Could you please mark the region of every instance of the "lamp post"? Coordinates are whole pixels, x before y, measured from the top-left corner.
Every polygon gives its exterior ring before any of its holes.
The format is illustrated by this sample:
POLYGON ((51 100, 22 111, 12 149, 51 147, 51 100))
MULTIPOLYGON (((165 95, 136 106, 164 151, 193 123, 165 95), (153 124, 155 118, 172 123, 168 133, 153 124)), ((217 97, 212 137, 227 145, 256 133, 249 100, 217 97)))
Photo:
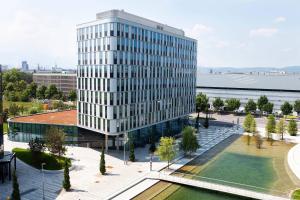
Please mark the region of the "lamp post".
POLYGON ((44 187, 44 165, 47 163, 43 163, 41 164, 42 176, 42 197, 43 195, 42 199, 45 200, 44 187))
POLYGON ((127 140, 127 132, 125 132, 123 138, 123 143, 124 157, 124 165, 126 165, 127 164, 126 159, 126 154, 125 147, 127 140))

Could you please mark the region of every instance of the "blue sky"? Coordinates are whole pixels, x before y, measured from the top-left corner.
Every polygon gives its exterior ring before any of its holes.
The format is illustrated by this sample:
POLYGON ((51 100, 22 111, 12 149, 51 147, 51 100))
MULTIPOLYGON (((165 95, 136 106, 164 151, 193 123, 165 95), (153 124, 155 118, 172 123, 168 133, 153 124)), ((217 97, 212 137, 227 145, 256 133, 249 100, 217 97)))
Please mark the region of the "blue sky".
POLYGON ((293 65, 300 65, 300 0, 294 0, 163 0, 153 0, 149 1, 137 0, 80 0, 16 0, 6 1, 2 0, 0 16, 0 63, 19 67, 22 60, 27 60, 33 68, 38 64, 49 67, 55 65, 71 68, 76 66, 76 24, 96 19, 95 13, 111 9, 123 9, 128 12, 176 27, 185 30, 185 34, 198 40, 198 66, 217 67, 227 66, 236 67, 277 67, 293 65))

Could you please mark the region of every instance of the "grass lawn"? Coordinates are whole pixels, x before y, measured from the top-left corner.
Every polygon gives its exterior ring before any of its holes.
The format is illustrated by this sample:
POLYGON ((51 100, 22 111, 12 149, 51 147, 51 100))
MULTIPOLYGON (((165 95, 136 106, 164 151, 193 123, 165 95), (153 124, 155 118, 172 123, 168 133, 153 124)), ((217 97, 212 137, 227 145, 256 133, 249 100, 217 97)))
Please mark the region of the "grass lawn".
MULTIPOLYGON (((41 162, 38 163, 34 162, 34 159, 30 150, 28 149, 19 148, 15 148, 14 147, 13 152, 16 153, 17 158, 30 165, 38 169, 41 169, 41 163, 47 163, 44 165, 44 169, 49 170, 58 170, 63 169, 64 165, 65 157, 61 157, 47 153, 43 152, 42 154, 41 152, 41 162)), ((69 164, 71 164, 70 158, 69 160, 67 157, 69 164)))
POLYGON ((300 200, 300 189, 299 189, 295 191, 294 191, 292 195, 292 199, 296 200, 300 200))
POLYGON ((214 161, 207 167, 202 170, 199 174, 201 176, 217 179, 243 184, 249 185, 266 188, 270 188, 271 184, 276 178, 276 173, 272 165, 272 158, 254 156, 250 155, 235 153, 224 152, 218 159, 214 161))

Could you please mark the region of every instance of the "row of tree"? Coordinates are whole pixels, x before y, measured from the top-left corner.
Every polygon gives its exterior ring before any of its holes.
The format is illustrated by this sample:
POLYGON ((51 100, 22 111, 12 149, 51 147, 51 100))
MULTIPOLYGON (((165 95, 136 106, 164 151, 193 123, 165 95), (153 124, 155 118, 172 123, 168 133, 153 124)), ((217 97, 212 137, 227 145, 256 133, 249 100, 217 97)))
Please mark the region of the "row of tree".
MULTIPOLYGON (((269 102, 268 98, 264 95, 259 98, 257 102, 251 99, 249 99, 245 106, 245 112, 247 113, 252 112, 256 112, 258 108, 260 112, 272 113, 273 111, 274 104, 270 102, 269 102)), ((226 99, 225 101, 223 100, 219 97, 218 97, 213 100, 212 104, 215 111, 219 112, 224 109, 225 111, 229 111, 231 112, 236 110, 239 109, 241 104, 239 99, 234 98, 226 99)), ((196 110, 198 114, 198 118, 200 112, 207 112, 210 107, 209 100, 209 99, 205 94, 201 93, 199 93, 196 97, 196 110)), ((293 105, 288 102, 283 102, 285 103, 281 106, 281 110, 284 115, 287 115, 291 114, 293 110, 298 113, 300 113, 300 100, 296 100, 293 105)))

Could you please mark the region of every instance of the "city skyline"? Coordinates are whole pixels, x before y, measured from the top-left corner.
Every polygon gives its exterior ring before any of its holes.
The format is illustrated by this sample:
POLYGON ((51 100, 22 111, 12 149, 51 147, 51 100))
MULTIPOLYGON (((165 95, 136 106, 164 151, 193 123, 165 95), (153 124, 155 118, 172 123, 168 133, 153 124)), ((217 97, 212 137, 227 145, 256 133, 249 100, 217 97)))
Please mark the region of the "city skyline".
POLYGON ((20 66, 22 60, 27 60, 30 67, 40 65, 52 66, 56 65, 69 68, 76 68, 76 36, 74 32, 77 24, 93 18, 96 13, 111 9, 123 9, 134 14, 180 28, 185 31, 186 36, 198 39, 198 66, 215 67, 230 66, 237 67, 278 67, 294 65, 300 65, 300 40, 296 38, 300 31, 297 20, 300 16, 297 10, 300 3, 294 0, 288 2, 280 1, 269 1, 246 0, 242 1, 232 0, 224 2, 212 1, 191 1, 185 5, 183 1, 160 1, 148 2, 128 1, 124 2, 115 0, 107 2, 103 1, 88 1, 83 10, 80 1, 67 1, 61 2, 53 1, 41 2, 32 0, 24 2, 20 1, 7 2, 3 3, 7 7, 0 15, 0 24, 5 30, 0 33, 0 42, 1 48, 0 52, 2 64, 7 64, 13 66, 20 66), (67 8, 72 4, 72 9, 67 8))

